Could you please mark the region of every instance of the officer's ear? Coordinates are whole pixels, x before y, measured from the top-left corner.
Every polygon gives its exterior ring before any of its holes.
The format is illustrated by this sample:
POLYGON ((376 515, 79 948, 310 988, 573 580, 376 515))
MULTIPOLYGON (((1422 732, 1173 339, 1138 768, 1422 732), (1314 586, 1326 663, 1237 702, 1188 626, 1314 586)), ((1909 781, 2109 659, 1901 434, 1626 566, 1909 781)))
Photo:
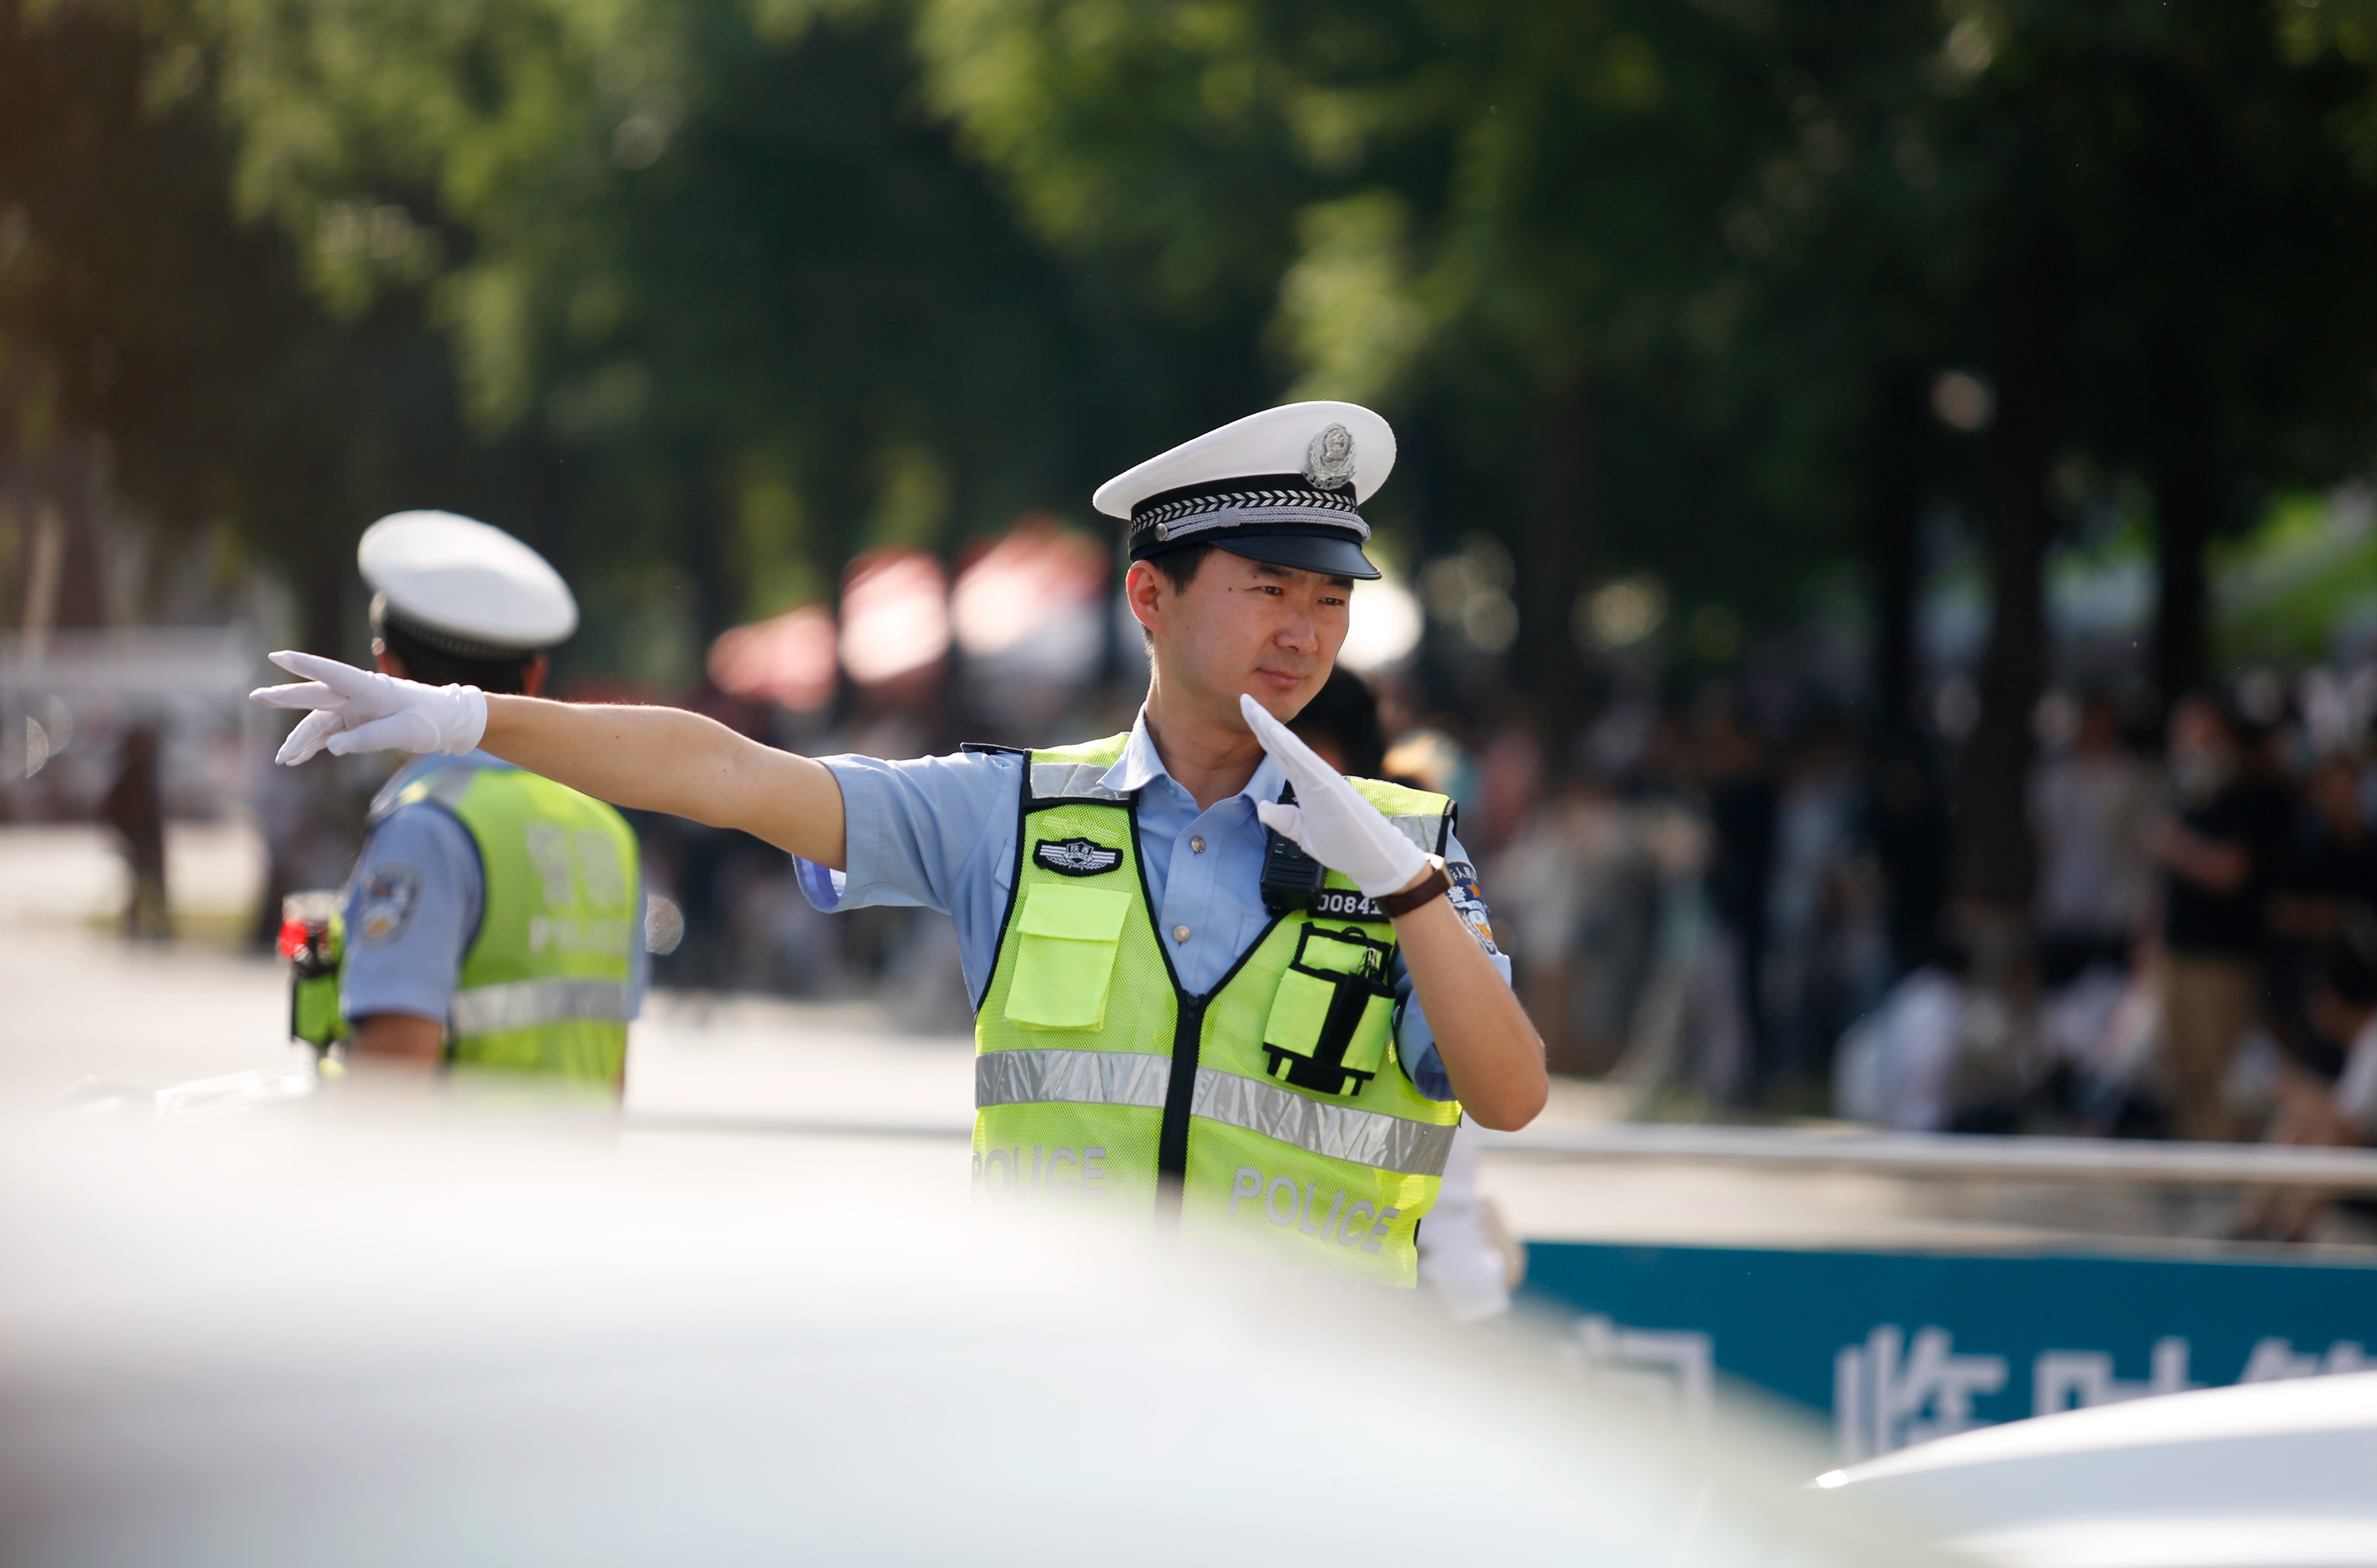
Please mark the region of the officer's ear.
POLYGON ((400 660, 388 650, 384 640, 375 637, 372 645, 375 667, 379 673, 397 678, 407 678, 407 673, 400 660))
POLYGON ((1173 586, 1151 562, 1142 560, 1131 563, 1128 569, 1124 585, 1126 601, 1135 617, 1151 635, 1162 612, 1164 598, 1173 586))
POLYGON ((551 663, 549 654, 540 652, 531 659, 523 670, 521 686, 523 694, 532 698, 540 696, 550 672, 551 663))

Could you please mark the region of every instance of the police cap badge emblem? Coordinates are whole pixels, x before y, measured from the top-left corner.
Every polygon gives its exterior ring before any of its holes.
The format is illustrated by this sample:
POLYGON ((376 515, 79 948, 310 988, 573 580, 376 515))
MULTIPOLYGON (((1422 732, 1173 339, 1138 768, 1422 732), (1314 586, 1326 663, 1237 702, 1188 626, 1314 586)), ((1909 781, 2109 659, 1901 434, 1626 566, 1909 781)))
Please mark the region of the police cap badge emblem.
POLYGON ((1315 435, 1308 448, 1303 471, 1305 479, 1317 489, 1332 490, 1341 488, 1352 481, 1355 473, 1356 449, 1354 437, 1344 425, 1332 423, 1315 435))

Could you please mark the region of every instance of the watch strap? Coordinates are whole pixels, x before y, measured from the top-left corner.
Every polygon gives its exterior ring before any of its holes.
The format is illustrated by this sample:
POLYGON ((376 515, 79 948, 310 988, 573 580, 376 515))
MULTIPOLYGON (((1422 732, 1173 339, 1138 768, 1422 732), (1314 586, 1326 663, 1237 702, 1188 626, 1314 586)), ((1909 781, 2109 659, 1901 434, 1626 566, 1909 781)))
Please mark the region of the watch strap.
POLYGON ((1439 855, 1431 854, 1427 856, 1429 868, 1427 876, 1416 885, 1404 892, 1376 897, 1374 901, 1380 909, 1391 918, 1406 915, 1450 891, 1451 884, 1445 862, 1439 855))

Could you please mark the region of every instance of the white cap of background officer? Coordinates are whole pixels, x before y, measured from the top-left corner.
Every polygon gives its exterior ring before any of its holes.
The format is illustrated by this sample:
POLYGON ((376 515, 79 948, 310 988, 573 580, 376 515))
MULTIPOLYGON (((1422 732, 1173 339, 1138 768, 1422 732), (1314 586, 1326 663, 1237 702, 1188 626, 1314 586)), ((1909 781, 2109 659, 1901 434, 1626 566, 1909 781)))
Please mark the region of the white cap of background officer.
POLYGON ((1307 401, 1273 408, 1226 425, 1142 462, 1102 485, 1093 498, 1099 511, 1129 521, 1129 557, 1135 562, 1191 545, 1211 545, 1252 560, 1348 578, 1375 579, 1381 575, 1362 552, 1370 531, 1356 509, 1378 490, 1392 470, 1397 448, 1388 422, 1368 409, 1344 401, 1307 401))
POLYGON ((548 650, 567 640, 579 625, 578 606, 567 583, 545 559, 520 540, 485 523, 444 511, 406 511, 383 518, 364 532, 357 547, 358 569, 374 594, 370 612, 376 635, 392 625, 416 640, 456 657, 502 661, 548 650))

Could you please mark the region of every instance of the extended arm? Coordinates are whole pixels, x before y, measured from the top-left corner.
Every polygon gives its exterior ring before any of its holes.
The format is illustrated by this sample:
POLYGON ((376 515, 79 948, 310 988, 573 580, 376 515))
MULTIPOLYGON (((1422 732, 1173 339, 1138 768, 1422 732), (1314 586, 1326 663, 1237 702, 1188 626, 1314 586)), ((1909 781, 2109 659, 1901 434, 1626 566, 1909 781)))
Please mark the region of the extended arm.
POLYGON ((305 679, 250 694, 268 705, 312 710, 283 744, 277 760, 292 766, 326 748, 336 754, 386 748, 458 754, 477 748, 598 798, 621 806, 681 815, 711 826, 738 828, 800 856, 838 870, 845 866, 845 825, 841 791, 829 772, 815 760, 759 745, 703 716, 666 707, 582 706, 508 695, 487 696, 468 686, 436 688, 359 669, 316 655, 283 651, 272 662, 305 679))
POLYGON ((827 768, 811 759, 760 745, 704 716, 667 707, 568 704, 525 697, 498 695, 486 697, 487 723, 481 748, 500 758, 616 806, 680 815, 713 827, 737 828, 804 858, 835 869, 845 868, 845 826, 841 791, 827 768))

